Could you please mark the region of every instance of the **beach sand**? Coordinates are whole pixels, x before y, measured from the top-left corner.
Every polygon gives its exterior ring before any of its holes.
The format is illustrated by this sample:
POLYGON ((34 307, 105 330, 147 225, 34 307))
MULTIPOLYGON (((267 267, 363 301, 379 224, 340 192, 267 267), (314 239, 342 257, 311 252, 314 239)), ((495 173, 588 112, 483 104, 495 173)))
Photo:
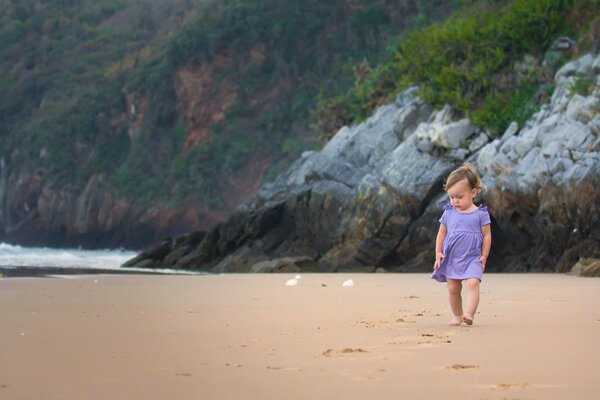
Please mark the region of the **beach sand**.
POLYGON ((425 274, 303 274, 298 286, 284 286, 291 274, 269 275, 157 276, 80 275, 62 278, 0 278, 0 399, 8 399, 359 399, 597 399, 600 394, 600 279, 544 274, 485 274, 480 307, 473 326, 448 327, 449 315, 445 285, 433 281, 425 274), (342 288, 342 282, 351 277, 355 286, 342 288))

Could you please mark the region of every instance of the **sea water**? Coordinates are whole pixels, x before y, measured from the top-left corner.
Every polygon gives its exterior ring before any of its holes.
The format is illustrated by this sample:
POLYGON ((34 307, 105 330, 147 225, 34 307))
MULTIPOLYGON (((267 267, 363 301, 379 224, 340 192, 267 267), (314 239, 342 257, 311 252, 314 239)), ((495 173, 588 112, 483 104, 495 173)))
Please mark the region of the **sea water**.
MULTIPOLYGON (((23 247, 23 246, 0 243, 0 268, 17 268, 21 267, 75 269, 95 269, 106 270, 109 274, 110 270, 127 271, 150 271, 150 269, 132 268, 121 268, 120 266, 128 260, 136 256, 136 252, 119 249, 87 250, 79 249, 63 249, 39 247, 23 247)), ((167 269, 151 269, 152 272, 173 273, 191 273, 188 271, 182 271, 167 269)))

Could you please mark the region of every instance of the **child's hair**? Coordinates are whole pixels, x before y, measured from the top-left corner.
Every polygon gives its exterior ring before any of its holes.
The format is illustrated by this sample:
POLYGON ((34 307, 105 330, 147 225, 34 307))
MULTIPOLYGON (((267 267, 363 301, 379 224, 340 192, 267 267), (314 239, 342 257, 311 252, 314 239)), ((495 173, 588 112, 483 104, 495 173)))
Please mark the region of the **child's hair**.
POLYGON ((483 185, 479 176, 475 168, 471 163, 465 162, 465 163, 450 173, 444 184, 444 190, 448 191, 447 190, 455 184, 463 179, 467 179, 470 187, 477 190, 477 192, 481 191, 483 185))

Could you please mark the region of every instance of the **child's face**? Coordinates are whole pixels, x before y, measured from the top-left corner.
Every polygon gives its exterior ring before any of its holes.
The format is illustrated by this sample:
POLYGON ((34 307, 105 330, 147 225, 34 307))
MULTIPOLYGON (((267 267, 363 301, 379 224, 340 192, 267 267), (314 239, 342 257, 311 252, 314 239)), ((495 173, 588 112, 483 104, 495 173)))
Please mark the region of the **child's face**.
POLYGON ((447 191, 452 206, 459 211, 464 211, 470 208, 477 193, 476 189, 470 187, 467 179, 462 179, 450 187, 447 191))

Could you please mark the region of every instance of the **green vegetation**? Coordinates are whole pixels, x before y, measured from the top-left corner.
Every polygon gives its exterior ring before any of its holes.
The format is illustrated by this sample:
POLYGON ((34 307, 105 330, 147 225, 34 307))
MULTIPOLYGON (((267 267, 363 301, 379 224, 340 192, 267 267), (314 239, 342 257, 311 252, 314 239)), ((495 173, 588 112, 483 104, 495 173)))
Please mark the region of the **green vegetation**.
POLYGON ((0 87, 2 94, 0 101, 0 154, 9 158, 14 170, 24 165, 34 165, 47 181, 63 186, 81 186, 94 174, 113 175, 118 180, 121 164, 129 158, 134 147, 127 135, 127 127, 118 116, 126 111, 123 89, 129 70, 150 60, 155 52, 166 44, 169 37, 209 0, 170 0, 163 2, 148 0, 133 1, 125 0, 38 1, 32 0, 8 0, 0 3, 0 87))
POLYGON ((591 93, 594 87, 594 79, 582 74, 578 74, 572 84, 568 88, 570 97, 576 94, 587 96, 591 93))
POLYGON ((93 174, 102 174, 118 195, 135 198, 142 203, 178 203, 192 199, 218 209, 221 205, 219 183, 257 157, 268 157, 276 171, 289 164, 302 150, 316 145, 316 133, 309 128, 310 112, 315 106, 317 95, 330 96, 345 92, 356 80, 352 67, 361 62, 371 65, 378 64, 391 37, 414 25, 445 17, 459 2, 436 0, 427 2, 382 0, 281 2, 277 0, 230 0, 217 2, 209 0, 95 0, 43 2, 32 0, 11 0, 0 3, 0 72, 0 137, 0 154, 9 156, 13 169, 34 164, 45 180, 67 187, 81 187, 93 174), (235 88, 235 103, 226 110, 225 118, 211 124, 209 140, 188 149, 185 144, 188 121, 183 114, 174 84, 178 70, 207 64, 217 91, 225 85, 235 88), (129 95, 146 101, 142 119, 134 122, 129 115, 129 95), (218 66, 225 58, 226 66, 218 66))
POLYGON ((308 126, 317 93, 327 97, 347 91, 357 79, 352 67, 357 64, 377 65, 391 37, 411 27, 417 19, 421 23, 444 17, 457 6, 451 1, 348 0, 287 2, 275 0, 231 0, 218 2, 209 0, 100 0, 45 2, 11 0, 1 4, 0 53, 3 60, 0 87, 5 94, 0 100, 0 133, 4 139, 0 144, 0 154, 9 154, 14 170, 23 165, 35 165, 46 181, 79 188, 94 174, 102 174, 118 195, 133 197, 144 204, 192 200, 217 208, 221 206, 219 185, 252 159, 268 159, 275 170, 285 167, 304 149, 316 146, 317 136, 308 126), (194 69, 201 65, 207 67, 216 97, 225 86, 234 87, 235 103, 226 109, 224 118, 211 124, 208 140, 190 148, 185 141, 190 122, 184 115, 175 85, 177 72, 184 68, 194 69), (130 96, 144 101, 142 120, 134 120, 129 114, 130 96))
MULTIPOLYGON (((178 204, 190 200, 217 209, 223 207, 219 189, 230 177, 256 160, 267 160, 272 178, 304 150, 318 147, 326 135, 342 125, 366 118, 377 105, 390 100, 400 90, 418 83, 421 97, 436 107, 446 103, 498 134, 511 120, 523 121, 538 107, 530 101, 548 79, 535 65, 519 79, 505 79, 514 75, 513 67, 528 53, 539 58, 558 35, 583 30, 596 0, 430 0, 316 0, 294 1, 266 0, 100 0, 62 1, 7 0, 0 4, 0 138, 0 155, 9 159, 13 170, 32 165, 46 181, 77 190, 94 175, 99 173, 119 196, 132 197, 145 204, 178 204), (209 92, 200 100, 215 103, 211 114, 223 114, 209 121, 205 137, 197 143, 187 141, 192 124, 176 84, 181 70, 202 74, 209 92), (134 102, 140 106, 137 114, 129 110, 134 102), (232 103, 222 100, 229 93, 232 103), (444 19, 458 9, 456 16, 444 19)), ((573 90, 577 93, 585 83, 578 81, 573 90)))
POLYGON ((380 103, 389 101, 399 91, 413 85, 419 85, 419 97, 437 108, 446 103, 465 115, 469 116, 481 126, 497 134, 503 131, 511 120, 523 120, 534 110, 531 106, 523 108, 530 100, 535 91, 534 87, 548 79, 543 76, 533 76, 525 83, 501 79, 515 74, 512 68, 526 53, 541 57, 552 41, 562 34, 572 33, 597 10, 598 2, 593 0, 514 0, 507 2, 484 1, 466 13, 460 13, 439 24, 411 32, 394 47, 385 61, 370 73, 368 77, 345 94, 335 98, 321 100, 316 115, 320 127, 326 131, 334 130, 339 124, 364 119, 380 103))
POLYGON ((539 109, 539 105, 532 102, 532 99, 538 88, 537 84, 528 83, 520 86, 518 89, 506 90, 500 93, 487 95, 477 111, 471 113, 471 119, 475 125, 488 128, 492 133, 497 134, 503 133, 510 123, 516 121, 521 127, 529 117, 539 109))

